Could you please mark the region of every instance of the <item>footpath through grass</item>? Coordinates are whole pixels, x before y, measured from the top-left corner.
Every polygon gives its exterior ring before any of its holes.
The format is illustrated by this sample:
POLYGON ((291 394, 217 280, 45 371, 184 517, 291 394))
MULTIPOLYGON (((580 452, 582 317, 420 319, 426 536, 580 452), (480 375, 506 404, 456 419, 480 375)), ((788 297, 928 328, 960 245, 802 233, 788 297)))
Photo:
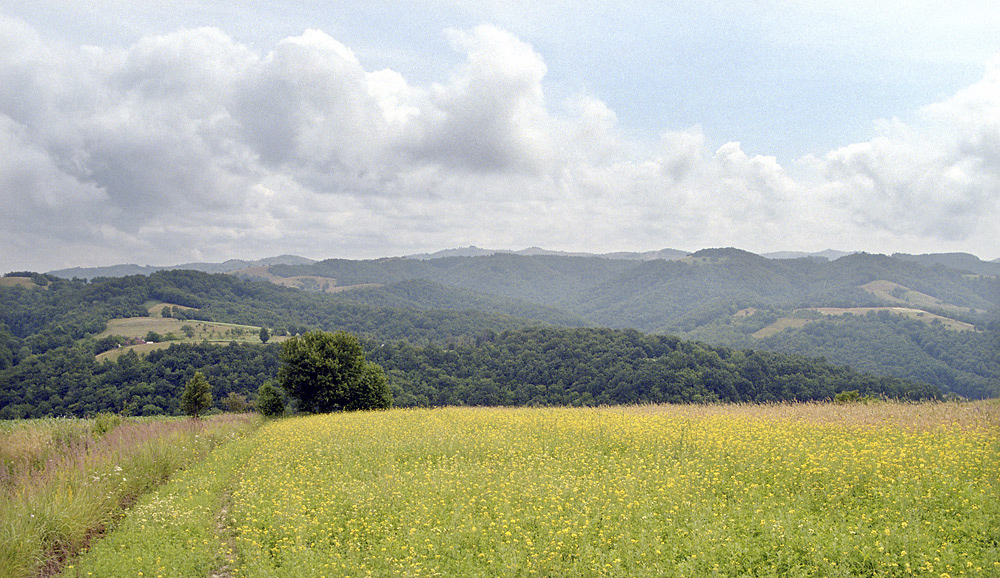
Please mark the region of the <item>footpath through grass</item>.
POLYGON ((182 418, 128 419, 105 414, 93 420, 61 419, 30 420, 0 423, 0 577, 48 576, 55 573, 82 548, 99 539, 121 519, 125 510, 177 471, 204 458, 217 446, 240 437, 259 422, 256 416, 227 414, 200 420, 182 418))
POLYGON ((419 576, 998 576, 1000 567, 1000 404, 984 402, 975 404, 712 406, 655 406, 591 409, 437 409, 323 415, 270 422, 245 441, 229 444, 137 505, 120 529, 97 544, 66 576, 241 576, 262 577, 419 576))

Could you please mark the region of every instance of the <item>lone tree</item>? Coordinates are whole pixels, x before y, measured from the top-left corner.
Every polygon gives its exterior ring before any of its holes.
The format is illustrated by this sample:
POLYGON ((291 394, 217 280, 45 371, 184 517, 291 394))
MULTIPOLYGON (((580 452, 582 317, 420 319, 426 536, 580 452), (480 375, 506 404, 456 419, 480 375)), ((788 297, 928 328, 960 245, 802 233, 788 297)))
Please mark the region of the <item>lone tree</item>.
POLYGON ((270 337, 270 333, 266 327, 261 327, 259 333, 259 337, 262 343, 266 344, 270 337))
POLYGON ((285 408, 284 403, 278 390, 271 381, 267 381, 258 388, 256 403, 256 407, 261 414, 266 417, 274 417, 281 416, 284 412, 285 408))
POLYGON ((212 397, 209 384, 201 372, 197 372, 187 383, 181 397, 181 410, 186 414, 196 418, 211 406, 212 401, 212 397))
POLYGON ((343 331, 332 333, 320 331, 310 331, 283 342, 280 357, 282 365, 279 369, 278 380, 282 388, 289 394, 299 399, 303 409, 316 413, 390 408, 392 404, 392 397, 385 374, 380 366, 367 361, 359 341, 356 337, 343 331))

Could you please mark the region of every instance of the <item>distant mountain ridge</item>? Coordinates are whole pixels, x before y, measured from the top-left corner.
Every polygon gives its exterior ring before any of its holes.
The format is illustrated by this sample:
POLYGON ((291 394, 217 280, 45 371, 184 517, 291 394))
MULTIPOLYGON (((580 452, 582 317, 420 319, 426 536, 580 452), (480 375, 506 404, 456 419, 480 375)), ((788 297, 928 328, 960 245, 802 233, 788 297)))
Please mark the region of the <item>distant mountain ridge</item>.
POLYGON ((102 267, 80 267, 55 270, 47 273, 55 276, 68 279, 76 278, 89 279, 100 277, 121 277, 133 275, 149 275, 160 270, 194 270, 209 273, 228 273, 252 267, 269 267, 273 265, 307 265, 317 262, 312 259, 291 255, 282 255, 253 261, 233 259, 220 263, 197 262, 168 266, 143 266, 132 264, 124 264, 102 267))
POLYGON ((760 255, 770 259, 781 259, 816 258, 833 261, 845 256, 851 255, 857 253, 856 251, 849 252, 829 249, 822 251, 813 253, 797 251, 785 251, 766 253, 760 255))
POLYGON ((632 260, 652 260, 659 259, 670 260, 683 258, 691 253, 686 251, 668 248, 657 250, 641 252, 619 252, 605 253, 571 252, 545 249, 535 246, 520 250, 499 250, 485 249, 473 245, 462 248, 447 249, 431 253, 424 253, 407 255, 403 258, 421 260, 427 260, 451 257, 470 257, 489 256, 497 254, 508 254, 528 256, 546 255, 576 257, 600 257, 609 259, 632 260))
MULTIPOLYGON (((230 273, 254 267, 269 267, 273 265, 311 265, 319 261, 288 254, 251 261, 232 259, 220 263, 196 262, 165 266, 123 264, 101 267, 79 267, 54 270, 47 273, 58 277, 90 279, 97 277, 120 277, 139 274, 147 276, 154 272, 164 270, 193 270, 211 273, 230 273)), ((519 250, 486 249, 471 245, 467 247, 447 249, 435 252, 405 255, 400 258, 422 261, 455 257, 480 257, 501 254, 528 256, 594 257, 606 259, 631 261, 678 260, 689 256, 697 252, 667 248, 649 251, 597 253, 551 250, 534 246, 519 250)), ((955 269, 979 274, 1000 276, 1000 258, 990 261, 985 261, 974 255, 966 253, 913 254, 895 253, 891 257, 919 263, 925 266, 940 265, 955 269)), ((810 259, 833 261, 859 252, 828 249, 820 252, 783 251, 755 254, 772 260, 810 259)))
POLYGON ((919 263, 925 266, 931 266, 938 265, 961 271, 966 271, 974 274, 985 275, 1000 275, 1000 259, 993 261, 984 261, 972 254, 956 252, 957 253, 924 254, 916 255, 901 253, 894 253, 892 257, 904 260, 919 263))

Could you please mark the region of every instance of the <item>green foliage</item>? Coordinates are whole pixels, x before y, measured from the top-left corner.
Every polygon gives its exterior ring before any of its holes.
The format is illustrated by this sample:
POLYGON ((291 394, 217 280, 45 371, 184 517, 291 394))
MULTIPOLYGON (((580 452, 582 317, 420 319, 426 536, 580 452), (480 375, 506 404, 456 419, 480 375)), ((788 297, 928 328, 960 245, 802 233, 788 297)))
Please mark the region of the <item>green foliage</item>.
POLYGON ((188 382, 182 394, 180 407, 183 412, 195 418, 196 418, 211 406, 212 402, 211 388, 208 382, 200 372, 196 372, 194 376, 188 382))
POLYGON ((839 404, 852 403, 857 403, 862 400, 861 393, 857 390, 852 390, 848 391, 843 391, 834 395, 834 402, 839 404))
POLYGON ((266 327, 261 327, 259 334, 259 337, 262 343, 266 344, 270 337, 270 333, 266 327))
POLYGON ((285 409, 285 405, 279 392, 272 382, 268 381, 261 385, 257 392, 256 408, 264 417, 278 417, 284 414, 285 409))
POLYGON ((805 260, 772 261, 734 250, 701 251, 691 262, 610 260, 598 258, 511 255, 477 258, 324 262, 295 274, 336 274, 340 283, 389 283, 385 287, 321 294, 193 271, 164 271, 145 277, 97 278, 90 282, 49 278, 46 291, 0 286, 0 419, 129 411, 133 415, 180 415, 180 393, 197 370, 211 382, 219 404, 231 391, 251 398, 263 382, 277 378, 279 346, 214 346, 181 343, 140 357, 132 353, 101 363, 93 356, 126 343, 114 336, 95 339, 111 318, 147 316, 149 301, 163 301, 201 309, 171 308, 171 316, 268 327, 270 335, 341 329, 363 337, 370 359, 382 365, 391 379, 396 405, 610 403, 614 400, 713 400, 826 399, 845 388, 888 397, 935 397, 938 389, 970 398, 1000 395, 1000 360, 994 332, 960 333, 891 315, 859 316, 837 320, 822 318, 762 340, 750 336, 766 322, 802 306, 886 304, 856 285, 883 278, 954 304, 979 310, 950 311, 983 328, 989 320, 982 312, 1000 295, 1000 281, 873 255, 859 255, 829 263, 805 260), (569 326, 597 323, 650 330, 693 328, 683 336, 739 349, 780 351, 814 358, 807 363, 764 352, 716 353, 726 362, 721 366, 686 357, 686 344, 669 359, 639 357, 624 341, 594 349, 597 359, 588 359, 595 333, 552 333, 559 338, 535 338, 544 323, 569 326), (815 379, 795 366, 810 366, 820 356, 830 362, 911 381, 843 374, 828 364, 815 379), (543 343, 581 339, 577 360, 560 358, 543 343), (748 317, 732 317, 737 311, 752 306, 762 312, 748 317), (498 343, 526 339, 500 350, 498 343), (796 386, 797 373, 807 380, 796 386))
POLYGON ((91 430, 94 437, 98 439, 105 436, 123 422, 123 418, 117 414, 103 412, 95 416, 91 430))
POLYGON ((332 333, 320 331, 311 331, 283 342, 280 356, 282 363, 278 373, 279 383, 286 392, 300 400, 303 409, 318 413, 389 408, 392 404, 392 398, 386 378, 381 367, 367 361, 360 343, 356 337, 343 331, 332 333))
POLYGON ((968 398, 1000 397, 1000 361, 994 357, 996 335, 991 331, 954 331, 940 325, 931 324, 883 311, 861 315, 848 315, 840 317, 821 316, 802 327, 787 329, 769 337, 758 339, 749 336, 772 321, 776 316, 768 311, 739 319, 725 318, 685 334, 686 338, 702 340, 733 347, 760 349, 824 358, 832 363, 847 365, 859 370, 924 382, 968 398))
POLYGON ((250 405, 245 395, 231 391, 225 398, 222 403, 226 410, 227 411, 233 413, 245 413, 250 409, 250 405))
POLYGON ((402 342, 370 345, 369 356, 392 376, 396 406, 481 405, 589 405, 651 403, 756 402, 830 400, 840 391, 856 389, 867 395, 904 399, 938 399, 941 391, 928 385, 890 377, 880 377, 834 366, 821 359, 759 351, 743 351, 628 330, 539 328, 508 332, 444 348, 434 345, 416 347, 402 342))

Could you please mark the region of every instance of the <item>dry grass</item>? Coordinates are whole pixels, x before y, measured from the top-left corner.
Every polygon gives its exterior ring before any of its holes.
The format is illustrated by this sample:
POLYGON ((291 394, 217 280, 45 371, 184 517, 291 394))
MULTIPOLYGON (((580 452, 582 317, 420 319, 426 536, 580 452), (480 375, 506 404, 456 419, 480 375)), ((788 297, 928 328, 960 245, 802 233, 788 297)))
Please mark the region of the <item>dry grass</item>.
POLYGON ((801 328, 813 320, 785 317, 779 319, 773 323, 751 334, 754 337, 759 339, 772 336, 786 329, 793 328, 801 328))
MULTIPOLYGON (((825 307, 807 308, 796 310, 796 312, 810 311, 817 312, 828 317, 836 317, 850 314, 860 316, 883 311, 920 321, 928 324, 939 322, 947 329, 955 331, 977 331, 974 325, 914 308, 904 307, 859 307, 847 308, 825 307)), ((752 336, 759 339, 770 337, 788 328, 800 328, 816 320, 796 317, 782 317, 769 325, 753 333, 752 336)), ((748 316, 739 311, 735 316, 748 316)))
MULTIPOLYGON (((142 355, 154 350, 168 347, 172 342, 190 342, 229 343, 233 341, 247 343, 260 343, 259 333, 260 328, 255 326, 192 320, 181 320, 167 317, 153 316, 149 317, 119 318, 110 320, 105 330, 96 337, 119 336, 138 339, 144 339, 149 332, 155 332, 165 339, 161 342, 142 344, 120 348, 103 353, 97 358, 113 360, 131 349, 142 355)), ((170 304, 159 303, 149 307, 150 312, 158 312, 170 304)), ((271 340, 277 342, 285 338, 273 335, 271 340)))
POLYGON ((197 310, 197 308, 190 307, 171 303, 167 303, 159 302, 161 303, 156 303, 148 307, 148 311, 151 316, 162 316, 162 310, 165 308, 177 308, 181 310, 197 310))
POLYGON ((122 355, 129 351, 134 351, 141 356, 156 350, 169 348, 173 342, 159 342, 157 343, 147 343, 123 347, 114 349, 98 354, 96 358, 98 362, 106 360, 111 361, 115 361, 122 355))
POLYGON ((929 324, 937 321, 943 324, 946 328, 957 331, 975 331, 974 325, 920 310, 906 307, 866 307, 844 308, 820 307, 816 308, 804 309, 810 311, 815 311, 828 316, 839 316, 847 314, 864 315, 874 312, 885 311, 912 319, 922 321, 929 324))
POLYGON ((13 287, 18 286, 33 289, 43 289, 45 288, 34 283, 31 278, 23 277, 0 277, 0 287, 13 287))
MULTIPOLYGON (((969 309, 953 305, 934 297, 887 280, 876 280, 860 287, 866 291, 891 302, 919 307, 929 307, 948 311, 965 312, 969 309), (894 293, 902 295, 897 297, 894 293)), ((985 313, 984 309, 975 311, 979 313, 985 313)))
POLYGON ((254 326, 233 324, 158 317, 135 317, 109 320, 107 328, 97 336, 100 337, 115 335, 139 338, 145 337, 150 331, 165 335, 172 333, 180 339, 200 341, 204 340, 215 341, 259 341, 258 333, 260 328, 254 326), (188 338, 182 329, 188 325, 193 331, 192 337, 188 338))

